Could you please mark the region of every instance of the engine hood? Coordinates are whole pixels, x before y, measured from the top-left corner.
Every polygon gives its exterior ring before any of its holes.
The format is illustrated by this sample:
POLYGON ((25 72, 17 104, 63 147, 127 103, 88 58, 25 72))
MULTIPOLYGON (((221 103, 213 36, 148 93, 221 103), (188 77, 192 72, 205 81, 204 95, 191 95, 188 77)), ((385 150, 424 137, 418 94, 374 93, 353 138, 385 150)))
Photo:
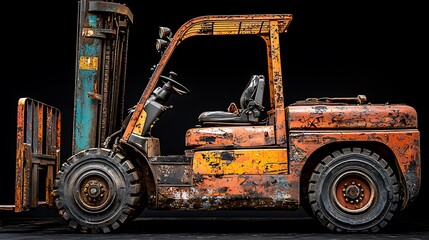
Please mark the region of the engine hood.
POLYGON ((410 106, 402 104, 344 104, 330 103, 322 104, 318 102, 313 104, 309 103, 302 104, 298 103, 291 105, 286 108, 286 116, 289 129, 398 129, 405 128, 403 129, 417 128, 417 114, 415 109, 410 106))

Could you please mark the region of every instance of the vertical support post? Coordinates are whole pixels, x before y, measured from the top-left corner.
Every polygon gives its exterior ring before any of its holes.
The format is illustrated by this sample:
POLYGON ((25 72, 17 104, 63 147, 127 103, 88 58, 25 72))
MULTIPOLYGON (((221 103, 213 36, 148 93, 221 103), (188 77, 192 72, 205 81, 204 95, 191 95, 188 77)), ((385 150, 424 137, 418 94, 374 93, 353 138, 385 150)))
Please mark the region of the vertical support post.
POLYGON ((118 130, 122 123, 122 118, 124 110, 124 100, 125 78, 129 23, 133 18, 131 11, 125 5, 108 1, 94 0, 80 0, 78 7, 78 22, 76 46, 76 66, 74 114, 72 148, 73 154, 85 149, 102 146, 106 138, 118 130))
POLYGON ((287 140, 286 135, 286 125, 284 104, 283 89, 282 75, 281 62, 280 50, 279 31, 278 21, 270 21, 270 52, 272 67, 273 86, 274 102, 275 109, 276 141, 277 145, 286 145, 287 140))
POLYGON ((102 39, 86 36, 94 29, 100 28, 103 22, 100 18, 99 14, 91 13, 87 10, 91 0, 81 0, 79 3, 77 37, 76 50, 77 48, 76 65, 74 107, 73 130, 72 153, 91 147, 97 146, 97 119, 99 103, 97 98, 99 90, 100 78, 100 62, 102 58, 102 39))
POLYGON ((271 45, 270 36, 268 35, 269 36, 263 35, 265 36, 261 36, 264 40, 266 44, 267 59, 268 71, 269 92, 270 96, 270 106, 273 110, 275 107, 275 103, 274 98, 275 100, 274 89, 274 85, 273 67, 273 63, 271 55, 271 45))
POLYGON ((46 170, 47 172, 46 171, 45 195, 45 201, 47 205, 52 206, 53 206, 53 197, 52 193, 54 176, 54 170, 53 172, 54 166, 52 165, 48 165, 46 170))
POLYGON ((38 189, 39 183, 39 164, 34 164, 32 165, 31 174, 31 200, 30 207, 34 208, 38 206, 38 202, 39 188, 38 189))

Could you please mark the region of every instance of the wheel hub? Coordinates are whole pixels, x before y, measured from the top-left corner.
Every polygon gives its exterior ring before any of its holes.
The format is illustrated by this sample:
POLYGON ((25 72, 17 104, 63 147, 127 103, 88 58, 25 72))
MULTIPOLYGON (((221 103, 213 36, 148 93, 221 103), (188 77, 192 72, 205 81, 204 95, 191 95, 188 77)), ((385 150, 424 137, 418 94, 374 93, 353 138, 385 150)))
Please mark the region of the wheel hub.
POLYGON ((105 191, 105 187, 103 184, 96 180, 90 180, 89 182, 85 184, 84 191, 84 193, 87 198, 90 202, 96 202, 102 200, 105 191))
POLYGON ((101 176, 97 175, 90 175, 85 177, 80 181, 79 186, 79 191, 77 195, 78 201, 81 205, 81 206, 90 211, 97 211, 103 209, 110 201, 111 197, 109 192, 110 192, 109 182, 101 176))
POLYGON ((344 188, 342 189, 343 195, 344 198, 346 202, 355 203, 353 202, 357 203, 362 200, 363 200, 364 194, 364 189, 362 188, 360 183, 357 183, 353 181, 350 184, 346 182, 345 184, 344 182, 344 188))
POLYGON ((338 177, 333 185, 332 191, 334 198, 333 198, 336 205, 346 212, 351 213, 359 213, 364 211, 370 207, 373 202, 376 189, 373 182, 365 173, 357 171, 349 171, 344 173, 338 177))

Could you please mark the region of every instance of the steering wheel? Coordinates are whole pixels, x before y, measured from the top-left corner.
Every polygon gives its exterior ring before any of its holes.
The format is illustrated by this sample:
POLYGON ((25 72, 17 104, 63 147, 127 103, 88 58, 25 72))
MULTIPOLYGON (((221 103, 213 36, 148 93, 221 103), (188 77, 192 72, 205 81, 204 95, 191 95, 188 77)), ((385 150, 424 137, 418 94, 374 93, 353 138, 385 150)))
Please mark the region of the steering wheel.
POLYGON ((171 83, 172 87, 172 88, 176 94, 181 95, 186 95, 190 94, 190 90, 180 83, 175 80, 174 81, 171 77, 167 77, 163 75, 160 75, 160 78, 162 78, 165 85, 166 81, 171 83))

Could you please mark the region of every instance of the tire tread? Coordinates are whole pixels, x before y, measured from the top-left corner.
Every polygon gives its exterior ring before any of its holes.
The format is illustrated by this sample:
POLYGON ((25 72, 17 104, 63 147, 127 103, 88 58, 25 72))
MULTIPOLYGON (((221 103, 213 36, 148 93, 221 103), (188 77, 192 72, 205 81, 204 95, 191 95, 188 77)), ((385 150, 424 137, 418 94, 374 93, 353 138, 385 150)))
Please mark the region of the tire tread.
POLYGON ((308 185, 308 198, 313 214, 321 224, 331 231, 336 232, 377 232, 384 228, 395 215, 398 210, 400 191, 400 186, 396 176, 393 170, 389 165, 387 161, 383 159, 380 155, 366 148, 343 148, 335 151, 323 158, 315 168, 310 178, 308 185), (389 180, 393 193, 389 209, 384 217, 374 226, 368 229, 361 229, 345 228, 337 225, 326 217, 318 204, 318 183, 325 169, 329 168, 331 162, 338 158, 350 154, 362 154, 368 157, 381 166, 389 177, 389 180))

